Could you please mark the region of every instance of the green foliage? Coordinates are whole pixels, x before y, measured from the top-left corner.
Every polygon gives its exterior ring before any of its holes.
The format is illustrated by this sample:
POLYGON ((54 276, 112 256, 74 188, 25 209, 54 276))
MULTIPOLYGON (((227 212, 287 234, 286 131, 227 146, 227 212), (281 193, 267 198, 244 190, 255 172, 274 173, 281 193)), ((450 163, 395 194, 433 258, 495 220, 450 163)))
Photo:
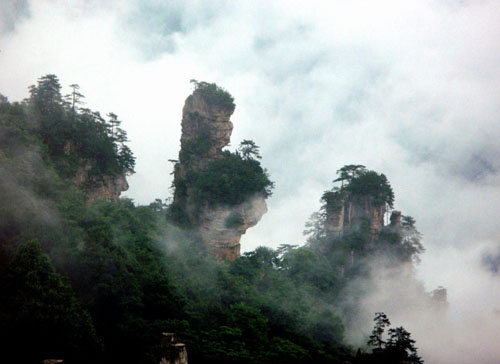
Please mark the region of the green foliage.
POLYGON ((386 203, 391 208, 393 208, 394 200, 394 194, 389 182, 384 174, 379 174, 375 171, 367 170, 365 166, 361 165, 347 165, 336 171, 338 177, 333 182, 341 181, 342 183, 341 191, 349 192, 357 196, 369 196, 373 198, 373 202, 378 205, 386 203))
POLYGON ((391 208, 393 208, 394 200, 394 194, 392 188, 384 174, 379 174, 374 171, 365 171, 360 173, 349 181, 348 185, 344 187, 346 191, 350 192, 354 195, 359 196, 369 196, 373 198, 373 202, 377 205, 381 205, 385 203, 391 208))
MULTIPOLYGON (((386 204, 391 209, 394 203, 394 194, 389 182, 384 174, 379 174, 374 171, 367 170, 365 166, 359 165, 347 165, 337 171, 339 177, 332 182, 342 181, 342 187, 335 187, 331 190, 325 191, 320 199, 321 205, 320 211, 312 214, 308 222, 304 231, 304 235, 308 235, 308 243, 314 246, 326 246, 330 243, 327 231, 327 217, 334 214, 348 201, 355 201, 361 198, 367 198, 374 207, 386 204)), ((363 248, 363 245, 367 245, 369 241, 369 226, 368 221, 360 221, 358 226, 348 233, 351 234, 355 233, 357 237, 366 240, 364 244, 358 244, 358 248, 363 248)), ((343 246, 347 248, 349 244, 343 244, 339 241, 336 246, 343 246)), ((419 253, 417 249, 414 253, 419 253)))
POLYGON ((417 352, 415 345, 415 340, 412 339, 410 333, 402 327, 392 328, 388 329, 388 337, 385 341, 382 337, 386 328, 390 326, 390 322, 386 315, 382 312, 375 313, 375 325, 367 345, 374 348, 372 354, 365 354, 357 357, 356 363, 363 364, 423 364, 424 362, 417 352))
POLYGON ((187 178, 193 186, 193 198, 201 204, 205 203, 212 205, 218 204, 229 205, 236 205, 241 203, 256 194, 261 194, 268 198, 272 192, 273 185, 264 169, 261 167, 260 162, 254 159, 243 159, 238 153, 234 154, 226 151, 222 153, 222 157, 210 162, 204 169, 197 171, 188 171, 187 178))
POLYGON ((393 229, 386 229, 381 232, 378 239, 378 250, 388 257, 394 257, 400 262, 409 262, 418 263, 420 262, 419 255, 426 250, 421 243, 422 236, 415 226, 416 220, 410 216, 403 216, 402 219, 401 229, 396 231, 393 229))
MULTIPOLYGON (((260 247, 227 264, 217 263, 207 252, 207 248, 196 234, 168 224, 165 218, 188 219, 181 206, 157 200, 147 206, 136 206, 131 200, 86 202, 84 194, 68 179, 82 160, 94 161, 95 173, 125 172, 133 167, 133 160, 124 147, 127 139, 115 114, 107 121, 97 113, 81 108, 81 97, 76 86, 67 101, 62 100, 57 77, 48 75, 32 88, 32 97, 25 104, 10 103, 0 96, 0 289, 0 341, 5 344, 4 357, 15 355, 17 361, 35 362, 50 357, 63 357, 67 363, 89 362, 158 363, 158 344, 161 331, 174 331, 187 346, 191 363, 342 363, 355 361, 343 339, 342 301, 349 300, 348 279, 360 277, 360 263, 350 263, 353 251, 357 258, 372 253, 363 234, 352 234, 336 241, 335 249, 313 244, 302 248, 286 244, 276 250, 260 247), (30 350, 24 350, 30 337, 30 350), (50 128, 41 131, 42 124, 50 128)), ((259 161, 258 147, 252 141, 244 141, 236 153, 224 152, 222 158, 208 164, 205 170, 195 173, 189 171, 186 179, 175 183, 182 195, 188 183, 194 183, 198 204, 239 204, 258 192, 269 197, 273 185, 259 161)), ((402 330, 395 329, 387 342, 393 353, 410 360, 417 358, 412 341, 402 330)), ((415 221, 405 216, 402 226, 415 236, 415 221)), ((322 202, 332 202, 345 190, 326 192, 322 202)), ((234 214, 225 222, 230 226, 241 224, 241 216, 234 214)), ((322 210, 314 229, 319 229, 326 210, 322 210)), ((349 183, 363 175, 358 169, 354 176, 349 183)), ((327 238, 321 231, 317 238, 327 238)))
POLYGON ((325 292, 339 288, 339 278, 335 269, 332 265, 319 254, 308 248, 301 248, 297 249, 293 249, 282 257, 282 269, 286 270, 289 277, 299 284, 307 283, 310 287, 314 287, 315 292, 317 290, 325 292))
POLYGON ((325 223, 326 223, 326 214, 323 209, 318 212, 314 212, 309 219, 305 224, 305 228, 303 232, 304 235, 308 236, 307 240, 308 244, 313 245, 325 244, 327 239, 327 235, 325 223))
POLYGON ((193 80, 189 81, 194 85, 195 90, 194 92, 202 95, 209 105, 212 105, 232 111, 234 111, 235 106, 234 102, 234 98, 224 89, 218 86, 214 83, 210 83, 202 81, 193 80))
POLYGON ((333 182, 342 182, 342 187, 344 183, 344 181, 350 182, 353 179, 359 177, 359 176, 367 171, 365 166, 361 165, 346 165, 340 169, 336 171, 336 172, 338 176, 333 182))
POLYGON ((64 267, 71 272, 70 277, 74 286, 78 288, 79 298, 92 315, 98 335, 102 339, 105 349, 103 357, 108 361, 156 362, 155 347, 161 332, 182 310, 182 298, 177 295, 168 275, 166 260, 159 247, 152 237, 159 231, 157 225, 159 216, 150 207, 135 207, 130 200, 123 200, 118 203, 101 201, 90 206, 77 219, 78 225, 84 232, 83 246, 77 251, 71 252, 75 255, 71 261, 71 266, 64 267))
POLYGON ((240 144, 238 148, 238 151, 241 156, 244 160, 253 159, 261 159, 261 157, 259 151, 259 147, 252 140, 248 140, 244 139, 240 144))
MULTIPOLYGON (((275 184, 270 180, 266 170, 262 168, 260 161, 259 147, 251 140, 244 140, 240 145, 239 150, 234 153, 223 151, 217 158, 210 161, 200 169, 192 168, 191 163, 193 159, 198 160, 203 158, 211 147, 210 139, 203 136, 208 134, 208 130, 201 125, 198 131, 200 140, 189 141, 183 144, 180 155, 180 163, 175 160, 174 171, 175 176, 172 187, 175 191, 176 201, 169 207, 168 220, 180 226, 187 227, 197 225, 197 217, 188 215, 185 209, 188 198, 196 202, 199 210, 205 206, 225 205, 232 206, 240 204, 258 195, 266 198, 270 196, 275 184), (182 163, 185 170, 185 176, 178 171, 182 163)), ((240 226, 242 221, 240 216, 232 215, 226 220, 226 227, 233 228, 240 226)))
POLYGON ((134 174, 135 159, 131 150, 125 143, 127 142, 126 132, 118 127, 120 122, 115 114, 109 113, 109 120, 103 119, 99 113, 79 107, 84 96, 80 94, 78 85, 71 85, 73 92, 67 96, 65 101, 61 94, 61 86, 56 75, 46 75, 39 79, 37 85, 30 86, 30 96, 21 122, 30 125, 35 125, 32 131, 46 146, 55 166, 62 175, 68 177, 74 175, 78 168, 88 163, 92 164, 94 175, 110 175, 122 173, 134 174))
POLYGON ((387 353, 391 361, 395 363, 416 364, 424 364, 423 360, 419 357, 417 353, 417 349, 414 344, 416 343, 415 340, 411 339, 411 334, 402 327, 398 327, 389 329, 389 339, 386 348, 387 353))
MULTIPOLYGON (((415 229, 415 220, 410 217, 403 217, 402 225, 384 225, 377 234, 373 234, 370 224, 369 216, 363 216, 363 211, 358 210, 376 207, 385 204, 392 206, 394 196, 389 183, 384 175, 371 171, 360 165, 349 165, 338 171, 341 175, 339 181, 343 181, 343 185, 324 192, 321 198, 321 209, 313 214, 307 223, 304 234, 308 235, 307 246, 322 259, 304 256, 299 259, 300 263, 294 264, 294 270, 303 265, 303 273, 310 271, 308 282, 314 282, 314 276, 320 272, 325 287, 316 286, 326 292, 337 288, 341 295, 346 294, 349 298, 349 305, 342 305, 342 312, 346 320, 356 319, 362 304, 363 288, 356 292, 350 286, 348 282, 370 280, 373 273, 373 268, 381 267, 394 269, 403 264, 418 262, 418 256, 423 250, 420 233, 415 229), (333 228, 337 218, 343 218, 340 214, 342 207, 344 211, 343 219, 344 226, 339 235, 333 228), (359 216, 352 217, 354 208, 359 216), (329 277, 329 282, 323 277, 329 277)), ((383 343, 382 335, 383 327, 378 327, 371 337, 371 344, 379 346, 383 343)))
POLYGON ((381 312, 377 312, 374 317, 375 325, 369 338, 368 345, 378 349, 385 347, 386 343, 383 339, 383 335, 386 327, 390 326, 391 324, 385 313, 381 312))
POLYGON ((2 292, 2 299, 0 303, 0 339, 4 346, 3 354, 4 358, 20 362, 39 361, 43 359, 54 357, 62 357, 73 363, 86 363, 96 358, 100 350, 100 345, 89 313, 83 309, 76 299, 70 287, 54 269, 47 256, 42 254, 40 244, 36 241, 30 241, 19 246, 0 277, 0 285, 2 292), (31 340, 27 343, 30 337, 37 340, 31 340), (30 350, 25 350, 28 344, 30 350))

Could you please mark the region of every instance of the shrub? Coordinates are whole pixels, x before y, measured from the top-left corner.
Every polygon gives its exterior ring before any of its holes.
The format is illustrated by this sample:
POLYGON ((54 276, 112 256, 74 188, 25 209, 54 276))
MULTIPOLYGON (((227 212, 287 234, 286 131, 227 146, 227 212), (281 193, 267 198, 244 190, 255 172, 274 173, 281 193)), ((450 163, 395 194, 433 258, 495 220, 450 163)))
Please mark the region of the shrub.
POLYGON ((225 150, 221 158, 210 162, 205 169, 198 171, 189 171, 187 179, 194 187, 194 198, 199 201, 207 203, 210 205, 218 204, 231 205, 236 205, 243 202, 253 195, 261 193, 266 197, 271 195, 274 184, 269 178, 265 170, 261 166, 259 160, 249 159, 244 159, 237 153, 231 153, 225 150))

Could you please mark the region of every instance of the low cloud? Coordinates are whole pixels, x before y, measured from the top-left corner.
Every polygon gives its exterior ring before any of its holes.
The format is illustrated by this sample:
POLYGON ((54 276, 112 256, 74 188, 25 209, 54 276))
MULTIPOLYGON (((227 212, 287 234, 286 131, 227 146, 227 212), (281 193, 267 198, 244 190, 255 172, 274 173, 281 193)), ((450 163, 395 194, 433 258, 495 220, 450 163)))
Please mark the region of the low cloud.
POLYGON ((457 363, 461 364, 476 363, 493 364, 497 362, 500 355, 497 339, 500 334, 500 293, 497 288, 500 282, 500 277, 485 271, 481 264, 481 254, 490 246, 487 241, 475 247, 470 247, 463 251, 447 248, 434 255, 436 280, 448 288, 449 305, 440 305, 433 302, 425 291, 424 283, 414 279, 414 269, 410 266, 381 268, 380 264, 372 265, 372 279, 359 281, 352 283, 358 290, 362 288, 367 293, 362 300, 363 304, 359 322, 350 332, 351 339, 361 345, 366 341, 366 333, 370 332, 369 322, 374 312, 385 311, 392 323, 392 327, 404 326, 416 340, 419 353, 427 363, 440 364, 457 363))
POLYGON ((0 34, 10 32, 14 30, 18 22, 29 16, 29 0, 4 0, 0 8, 0 34))
MULTIPOLYGON (((498 45, 500 41, 500 4, 496 1, 432 1, 332 2, 324 3, 244 1, 236 3, 226 1, 196 2, 122 1, 118 6, 100 2, 90 6, 81 1, 34 1, 28 2, 3 1, 0 7, 1 30, 0 37, 0 91, 14 101, 27 96, 26 87, 43 74, 56 73, 64 85, 79 83, 91 109, 118 113, 129 133, 137 159, 137 174, 131 178, 128 196, 143 204, 168 195, 172 176, 168 159, 178 156, 182 105, 190 91, 190 78, 218 83, 234 95, 237 106, 234 115, 233 146, 243 139, 252 139, 260 146, 264 164, 277 186, 268 204, 269 213, 242 238, 243 251, 260 246, 303 242, 302 229, 310 214, 318 209, 322 191, 331 188, 336 169, 353 162, 386 174, 396 192, 396 207, 416 219, 427 250, 417 273, 429 290, 441 284, 449 288, 450 310, 460 307, 472 314, 462 321, 456 315, 448 318, 465 333, 458 341, 470 352, 483 352, 483 358, 475 358, 475 363, 490 363, 488 356, 497 354, 495 350, 475 349, 462 341, 471 338, 495 333, 492 316, 461 296, 470 296, 481 302, 497 295, 496 279, 479 263, 468 262, 467 257, 486 241, 491 250, 500 245, 497 212, 500 201, 499 145, 500 83, 498 45), (468 272, 476 284, 461 286, 463 275, 456 272, 468 272), (458 267, 454 262, 463 260, 465 265, 458 267), (462 325, 476 318, 476 324, 462 325)), ((424 348, 425 336, 418 333, 414 332, 424 348)))

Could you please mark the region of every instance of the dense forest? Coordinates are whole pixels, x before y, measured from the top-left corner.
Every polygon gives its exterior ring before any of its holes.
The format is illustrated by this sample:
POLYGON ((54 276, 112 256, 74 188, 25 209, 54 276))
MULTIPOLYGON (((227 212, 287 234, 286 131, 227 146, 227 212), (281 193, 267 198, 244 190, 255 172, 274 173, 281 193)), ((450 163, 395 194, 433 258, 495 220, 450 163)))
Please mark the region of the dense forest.
MULTIPOLYGON (((224 262, 214 258, 189 222, 182 219, 182 211, 170 201, 156 200, 147 205, 137 205, 129 199, 89 199, 89 192, 107 176, 134 174, 135 159, 117 114, 108 113, 106 117, 85 107, 78 85, 70 85, 71 93, 63 97, 60 83, 56 75, 45 75, 29 88, 29 97, 21 102, 11 102, 0 95, 0 290, 0 340, 3 345, 3 357, 26 363, 38 363, 47 358, 64 358, 64 363, 158 363, 160 356, 160 336, 162 332, 175 332, 179 340, 186 344, 190 363, 423 363, 409 332, 402 327, 390 328, 389 318, 382 312, 374 313, 373 332, 366 332, 366 345, 359 348, 346 341, 345 329, 360 317, 361 293, 352 291, 352 282, 370 276, 373 257, 381 257, 379 265, 415 264, 422 250, 421 238, 412 217, 402 215, 400 225, 388 225, 375 232, 366 215, 354 220, 339 233, 330 222, 342 206, 358 206, 362 202, 373 211, 383 211, 382 218, 393 208, 395 197, 387 177, 360 165, 349 165, 332 172, 333 186, 321 196, 322 207, 306 224, 307 242, 302 246, 284 244, 276 249, 260 247, 231 262, 224 262), (83 169, 86 173, 85 183, 76 183, 83 169)), ((258 191, 269 198, 274 185, 261 163, 258 147, 253 141, 244 140, 236 152, 224 151, 223 156, 203 170, 188 171, 186 175, 200 204, 236 205, 258 191)), ((212 84, 196 82, 195 87, 207 93, 209 102, 234 106, 232 97, 212 84)), ((182 155, 188 163, 192 155, 182 155)), ((179 179, 176 188, 183 188, 179 179)))

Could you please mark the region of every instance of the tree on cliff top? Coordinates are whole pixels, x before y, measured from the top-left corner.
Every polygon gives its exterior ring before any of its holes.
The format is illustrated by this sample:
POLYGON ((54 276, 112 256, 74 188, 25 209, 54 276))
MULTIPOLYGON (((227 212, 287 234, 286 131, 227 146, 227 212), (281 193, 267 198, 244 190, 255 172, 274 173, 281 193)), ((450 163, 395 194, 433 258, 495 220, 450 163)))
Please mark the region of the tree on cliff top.
POLYGON ((230 93, 223 88, 218 86, 214 83, 210 83, 203 81, 198 81, 193 79, 189 81, 194 85, 194 93, 199 93, 206 99, 209 104, 218 106, 222 108, 228 109, 234 111, 235 108, 234 99, 230 93))
POLYGON ((365 166, 361 165, 347 165, 336 171, 338 176, 333 182, 341 182, 342 184, 341 190, 344 190, 350 192, 355 195, 373 197, 373 202, 380 205, 386 203, 391 208, 393 208, 394 202, 394 193, 390 184, 386 176, 371 170, 367 170, 365 166))
POLYGON ((343 167, 336 171, 338 178, 337 178, 333 181, 334 183, 340 181, 344 186, 344 181, 350 182, 353 178, 359 177, 362 173, 366 172, 366 167, 362 165, 356 165, 350 164, 352 165, 347 165, 343 167))
POLYGON ((303 235, 309 235, 308 242, 311 243, 326 238, 326 222, 328 211, 332 212, 344 203, 344 199, 349 194, 352 196, 364 196, 371 197, 372 204, 381 205, 385 203, 391 208, 393 208, 394 200, 394 193, 390 184, 385 175, 368 169, 362 165, 355 165, 351 164, 343 167, 337 171, 338 177, 332 182, 342 182, 342 186, 325 191, 320 199, 321 205, 320 211, 313 214, 310 219, 306 224, 306 229, 303 235))

